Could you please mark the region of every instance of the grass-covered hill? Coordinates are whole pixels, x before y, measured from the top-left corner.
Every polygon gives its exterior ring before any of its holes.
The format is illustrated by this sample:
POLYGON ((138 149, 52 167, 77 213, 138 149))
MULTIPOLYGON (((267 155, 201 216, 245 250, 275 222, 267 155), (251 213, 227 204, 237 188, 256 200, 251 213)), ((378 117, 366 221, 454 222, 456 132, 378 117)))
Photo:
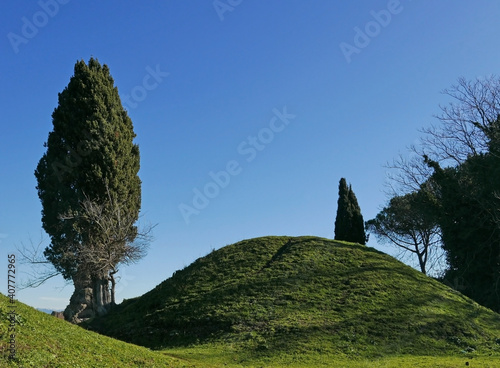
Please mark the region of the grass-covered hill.
POLYGON ((14 305, 16 313, 14 325, 15 333, 15 349, 17 358, 13 360, 9 359, 10 351, 10 325, 9 314, 12 305, 7 297, 0 294, 0 367, 45 368, 65 367, 70 368, 96 368, 107 367, 111 368, 164 367, 193 367, 192 363, 168 356, 164 353, 154 352, 146 348, 133 345, 88 331, 16 301, 14 305))
MULTIPOLYGON (((455 356, 461 367, 466 359, 493 356, 500 357, 500 316, 455 291, 388 256, 369 247, 314 237, 265 237, 242 241, 215 251, 197 260, 141 297, 124 301, 107 316, 93 320, 86 327, 132 343, 195 359, 229 363, 264 362, 263 367, 278 362, 329 366, 333 361, 341 359, 369 361, 382 357, 421 356, 443 357, 440 361, 450 363, 455 356)), ((424 366, 413 363, 397 363, 393 366, 424 366)))

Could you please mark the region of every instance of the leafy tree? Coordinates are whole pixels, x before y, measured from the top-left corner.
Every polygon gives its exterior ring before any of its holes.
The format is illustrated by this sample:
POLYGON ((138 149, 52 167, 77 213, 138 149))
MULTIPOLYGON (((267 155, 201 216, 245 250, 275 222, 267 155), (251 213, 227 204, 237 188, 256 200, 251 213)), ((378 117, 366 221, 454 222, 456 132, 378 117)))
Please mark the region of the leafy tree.
POLYGON ((391 188, 396 196, 418 191, 422 184, 429 181, 434 182, 436 202, 435 217, 441 232, 442 248, 445 252, 448 265, 443 281, 463 292, 477 301, 496 310, 500 310, 500 247, 498 238, 500 227, 500 138, 499 118, 500 114, 500 78, 493 76, 469 81, 461 77, 456 84, 443 92, 452 99, 450 103, 441 107, 441 113, 436 116, 440 123, 423 129, 424 135, 419 145, 410 147, 412 155, 409 159, 401 157, 388 166, 397 170, 396 174, 391 177, 391 188))
POLYGON ((491 124, 486 133, 490 139, 488 146, 489 152, 477 154, 468 158, 465 162, 455 167, 441 168, 437 162, 428 159, 428 163, 434 170, 433 178, 439 186, 439 202, 438 221, 442 230, 443 242, 443 248, 446 252, 447 260, 449 267, 444 277, 447 282, 478 302, 496 311, 500 311, 500 160, 498 138, 498 120, 491 124))
POLYGON ((413 254, 417 257, 418 264, 422 273, 427 274, 429 270, 437 266, 442 253, 440 247, 441 243, 440 230, 436 219, 433 214, 436 203, 431 191, 428 190, 429 185, 416 192, 414 192, 401 196, 395 196, 389 202, 389 204, 380 211, 375 218, 366 222, 366 228, 375 234, 378 239, 384 242, 390 242, 403 250, 402 256, 409 252, 413 254), (430 260, 432 265, 428 266, 430 260))
POLYGON ((79 313, 90 316, 105 313, 112 301, 109 285, 118 264, 136 260, 138 253, 123 251, 133 243, 139 232, 134 224, 138 218, 141 204, 141 182, 138 175, 140 164, 139 147, 132 142, 135 137, 131 120, 122 106, 117 89, 106 65, 102 65, 92 57, 87 65, 83 60, 77 62, 69 84, 59 95, 58 104, 52 115, 53 128, 45 145, 47 149, 39 162, 35 172, 38 194, 42 204, 42 226, 51 238, 51 245, 44 250, 44 256, 66 280, 73 280, 75 291, 65 314, 68 319, 75 319, 79 313), (82 304, 90 298, 92 302, 84 313, 78 305, 82 304), (67 310, 73 303, 73 313, 67 310), (114 256, 102 257, 106 253, 114 256), (87 300, 82 300, 82 295, 86 296, 87 300))
POLYGON ((363 217, 356 197, 352 189, 351 185, 348 186, 345 178, 341 178, 339 184, 339 194, 337 212, 335 223, 335 240, 340 240, 365 244, 367 239, 365 234, 363 217))

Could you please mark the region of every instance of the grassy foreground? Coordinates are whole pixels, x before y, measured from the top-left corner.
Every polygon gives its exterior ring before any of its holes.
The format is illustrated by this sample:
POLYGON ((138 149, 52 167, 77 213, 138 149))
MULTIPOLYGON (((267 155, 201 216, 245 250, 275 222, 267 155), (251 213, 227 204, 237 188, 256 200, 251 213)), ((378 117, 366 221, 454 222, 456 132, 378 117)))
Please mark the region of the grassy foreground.
POLYGON ((282 368, 286 367, 295 368, 324 368, 328 367, 347 368, 458 368, 462 367, 485 368, 500 368, 500 355, 484 356, 461 354, 448 355, 442 356, 410 355, 394 356, 382 358, 359 358, 355 360, 318 354, 313 356, 290 356, 292 355, 271 358, 249 359, 242 358, 241 355, 222 346, 205 346, 198 347, 163 350, 169 354, 193 362, 209 364, 219 367, 272 368, 282 368))
POLYGON ((114 368, 123 367, 194 367, 189 362, 152 351, 148 349, 123 342, 91 332, 49 315, 16 301, 15 305, 17 314, 15 325, 16 335, 16 351, 17 359, 9 360, 9 334, 8 329, 10 325, 8 314, 11 310, 9 300, 6 296, 0 294, 0 367, 34 367, 38 368, 47 367, 89 368, 106 367, 114 368))

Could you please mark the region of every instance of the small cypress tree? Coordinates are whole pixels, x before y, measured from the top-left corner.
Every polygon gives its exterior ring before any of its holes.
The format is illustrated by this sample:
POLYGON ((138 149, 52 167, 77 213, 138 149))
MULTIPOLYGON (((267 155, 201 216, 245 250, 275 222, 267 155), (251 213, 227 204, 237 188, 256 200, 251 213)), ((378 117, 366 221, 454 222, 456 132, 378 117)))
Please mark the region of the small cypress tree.
POLYGON ((348 186, 345 178, 341 178, 339 184, 339 195, 337 213, 335 224, 335 240, 340 240, 365 244, 366 242, 366 235, 364 227, 364 222, 358 202, 351 185, 348 186))

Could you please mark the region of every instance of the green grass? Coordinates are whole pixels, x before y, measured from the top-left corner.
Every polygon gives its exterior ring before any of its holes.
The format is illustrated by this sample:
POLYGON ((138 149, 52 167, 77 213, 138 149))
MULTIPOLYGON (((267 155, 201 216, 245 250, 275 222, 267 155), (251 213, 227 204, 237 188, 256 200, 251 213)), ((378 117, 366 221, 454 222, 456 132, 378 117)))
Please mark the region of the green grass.
POLYGON ((360 358, 356 360, 318 354, 313 356, 307 355, 274 356, 272 359, 268 358, 248 359, 235 352, 227 351, 227 346, 207 346, 173 349, 167 349, 169 354, 193 362, 202 362, 220 367, 232 367, 276 368, 280 367, 307 368, 324 368, 328 367, 351 368, 449 368, 466 367, 466 362, 469 362, 469 367, 476 368, 500 368, 500 359, 499 355, 487 356, 479 356, 453 355, 441 356, 409 355, 393 356, 381 358, 360 358))
POLYGON ((207 362, 220 366, 282 366, 311 367, 336 365, 342 367, 394 367, 398 366, 433 367, 465 366, 467 360, 472 367, 495 367, 495 361, 500 359, 500 316, 451 289, 386 255, 368 247, 314 237, 265 237, 247 240, 227 246, 199 259, 141 297, 125 301, 105 317, 93 320, 85 326, 122 340, 154 349, 191 362, 207 362))
POLYGON ((9 360, 9 334, 8 329, 10 324, 8 314, 11 309, 9 300, 5 295, 0 295, 0 367, 34 367, 38 368, 51 367, 85 368, 112 367, 191 367, 195 366, 185 360, 176 358, 141 347, 123 342, 91 332, 49 315, 16 301, 16 310, 17 314, 15 326, 16 334, 16 351, 17 359, 9 360))

